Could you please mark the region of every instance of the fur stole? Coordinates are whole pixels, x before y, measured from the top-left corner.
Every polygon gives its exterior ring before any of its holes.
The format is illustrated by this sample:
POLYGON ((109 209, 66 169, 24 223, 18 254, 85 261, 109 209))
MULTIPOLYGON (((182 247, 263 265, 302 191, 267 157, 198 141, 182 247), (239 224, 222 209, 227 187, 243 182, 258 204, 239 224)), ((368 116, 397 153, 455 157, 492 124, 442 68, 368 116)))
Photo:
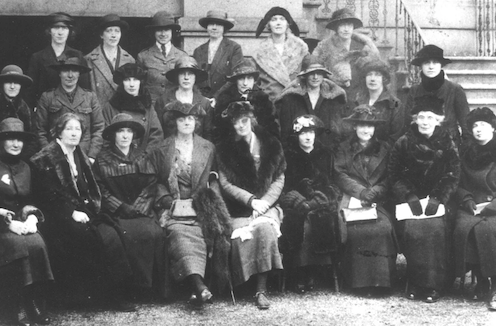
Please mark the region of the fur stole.
MULTIPOLYGON (((392 94, 390 92, 386 87, 376 101, 373 106, 377 109, 380 106, 391 110, 399 108, 400 102, 398 98, 392 94)), ((366 87, 362 87, 362 89, 358 92, 356 96, 354 105, 359 106, 357 105, 364 104, 368 104, 370 99, 368 91, 366 87)))
POLYGON ((444 151, 451 149, 453 142, 448 132, 439 127, 436 127, 433 134, 429 139, 419 133, 417 124, 412 124, 410 130, 407 131, 407 135, 412 156, 418 162, 431 163, 442 158, 444 154, 444 151))
POLYGON ((122 112, 126 111, 131 112, 140 112, 145 114, 147 110, 151 108, 151 97, 149 93, 146 89, 141 89, 139 96, 133 96, 129 94, 121 88, 119 88, 109 101, 110 104, 119 111, 122 112))
POLYGON ((303 57, 308 54, 308 47, 304 41, 288 32, 284 46, 282 57, 275 47, 271 36, 268 37, 260 43, 258 50, 255 54, 254 59, 264 72, 285 87, 294 79, 300 70, 303 57))
MULTIPOLYGON (((322 83, 320 89, 320 94, 323 98, 328 99, 335 99, 341 103, 346 103, 346 93, 344 89, 336 84, 334 81, 325 78, 322 83)), ((307 92, 306 87, 301 83, 299 79, 294 79, 283 91, 279 97, 275 102, 281 99, 288 94, 294 94, 299 95, 304 97, 307 92)))
POLYGON ((381 142, 376 139, 378 138, 374 137, 373 136, 368 145, 364 148, 360 145, 358 138, 355 133, 350 142, 350 146, 351 152, 355 155, 361 153, 366 156, 378 156, 381 149, 381 142))
POLYGON ((496 162, 496 140, 494 137, 490 142, 485 145, 480 145, 473 140, 468 141, 463 144, 461 151, 461 157, 464 163, 470 168, 474 170, 478 170, 487 168, 489 164, 496 162))

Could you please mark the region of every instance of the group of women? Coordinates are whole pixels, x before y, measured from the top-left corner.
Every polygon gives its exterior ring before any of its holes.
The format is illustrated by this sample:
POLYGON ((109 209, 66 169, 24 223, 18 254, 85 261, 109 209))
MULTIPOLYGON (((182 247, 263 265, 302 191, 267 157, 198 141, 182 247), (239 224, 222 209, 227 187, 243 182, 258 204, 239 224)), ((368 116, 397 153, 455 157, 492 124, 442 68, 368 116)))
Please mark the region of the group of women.
POLYGON ((72 17, 64 13, 51 14, 46 30, 52 41, 49 47, 33 55, 27 75, 17 66, 8 65, 1 71, 0 126, 0 274, 10 300, 9 319, 16 324, 50 323, 46 310, 47 288, 54 280, 65 302, 102 297, 112 310, 135 311, 135 306, 129 302, 129 293, 138 290, 163 298, 170 296, 172 280, 190 285, 190 303, 198 305, 212 302, 214 296, 255 279, 255 305, 260 309, 268 309, 267 281, 270 272, 285 269, 292 277, 289 285, 300 294, 314 288, 316 266, 340 266, 347 287, 370 294, 389 290, 393 283, 397 253, 402 252, 407 260, 408 298, 436 302, 455 276, 462 277, 469 269, 477 279, 476 298, 488 300, 490 309, 496 309, 496 296, 489 284, 496 271, 493 217, 496 213, 494 177, 496 116, 488 107, 470 111, 462 87, 445 79, 442 66, 449 63, 438 46, 428 45, 418 52, 412 63, 421 67, 422 84, 412 87, 404 107, 387 88, 390 78, 388 66, 378 58, 377 48, 363 32, 353 30, 363 25, 348 8, 335 11, 327 27, 336 33, 321 42, 311 56, 305 43, 298 37, 299 29, 287 10, 276 6, 267 12, 257 28, 257 38, 266 28, 269 33, 252 60, 243 58, 240 45, 223 37, 234 25, 225 12, 212 10, 198 22, 209 33, 209 41, 195 50, 193 58, 173 46, 170 40, 180 27, 168 12, 157 12, 148 27, 157 42, 133 59, 119 44, 121 33, 130 26, 113 13, 100 19, 101 45, 85 56, 65 44, 74 31, 72 17), (25 88, 26 102, 19 94, 25 88))

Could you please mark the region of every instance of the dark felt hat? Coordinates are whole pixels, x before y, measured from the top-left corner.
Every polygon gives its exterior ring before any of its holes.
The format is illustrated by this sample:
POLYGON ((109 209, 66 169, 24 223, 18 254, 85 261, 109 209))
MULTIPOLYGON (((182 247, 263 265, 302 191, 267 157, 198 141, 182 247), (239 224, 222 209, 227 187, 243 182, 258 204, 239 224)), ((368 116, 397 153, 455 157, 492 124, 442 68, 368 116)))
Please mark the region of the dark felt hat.
POLYGON ((181 27, 180 25, 176 23, 175 18, 169 13, 165 11, 160 11, 153 15, 150 25, 147 25, 146 28, 154 30, 163 28, 168 29, 180 31, 181 27))
POLYGON ((226 77, 227 81, 235 82, 238 77, 243 76, 249 75, 253 76, 255 80, 259 77, 259 73, 260 73, 257 69, 255 64, 252 59, 246 58, 244 58, 241 60, 234 66, 232 75, 226 77))
POLYGON ((234 20, 230 18, 228 18, 228 16, 227 12, 220 10, 209 10, 207 13, 206 17, 204 17, 200 18, 199 23, 203 28, 207 28, 207 26, 211 23, 219 24, 224 26, 225 31, 229 30, 234 27, 234 20))
POLYGON ((324 127, 324 124, 321 119, 314 115, 304 115, 297 117, 293 122, 293 133, 298 134, 305 131, 309 130, 313 130, 317 132, 323 131, 324 127))
POLYGON ((170 120, 174 120, 181 117, 192 115, 197 117, 206 115, 205 110, 198 104, 183 103, 179 101, 174 101, 169 103, 165 107, 165 111, 164 115, 167 115, 170 120))
POLYGON ((313 38, 302 38, 303 41, 307 44, 309 53, 312 53, 314 49, 315 49, 320 41, 319 39, 313 38))
POLYGON ((384 84, 386 84, 390 81, 390 77, 389 66, 383 61, 379 59, 374 59, 364 63, 359 69, 362 75, 362 79, 365 79, 366 76, 369 72, 374 71, 379 72, 382 74, 384 81, 383 79, 384 84))
POLYGON ((137 64, 133 63, 128 63, 116 69, 113 75, 113 80, 115 84, 121 85, 124 79, 131 77, 133 77, 142 81, 144 80, 146 76, 146 72, 140 67, 137 64))
POLYGON ((26 87, 30 86, 33 82, 32 78, 28 76, 23 74, 23 70, 19 67, 16 65, 6 65, 2 70, 0 74, 0 84, 6 83, 8 82, 12 82, 12 81, 20 84, 24 87, 26 87))
POLYGON ((198 84, 208 79, 208 73, 198 67, 198 63, 193 57, 187 56, 183 56, 176 61, 174 69, 168 71, 165 76, 170 81, 175 84, 179 83, 178 82, 178 75, 181 71, 188 70, 192 71, 196 77, 195 84, 198 84))
POLYGON ((272 7, 265 15, 261 20, 256 30, 256 37, 258 38, 265 28, 273 16, 278 15, 284 16, 288 23, 288 26, 295 36, 299 36, 300 32, 298 27, 296 23, 293 19, 289 12, 285 9, 281 7, 272 7))
POLYGON ((330 78, 332 74, 321 62, 318 57, 314 56, 315 55, 307 54, 303 59, 301 72, 296 76, 300 77, 304 76, 313 72, 319 72, 323 73, 326 78, 330 78))
POLYGON ((24 129, 24 123, 20 119, 11 117, 5 119, 0 122, 0 140, 11 139, 19 139, 25 141, 32 141, 37 137, 33 133, 25 132, 24 129))
POLYGON ((134 139, 142 138, 145 132, 145 129, 143 125, 140 121, 134 119, 130 114, 124 113, 119 113, 112 118, 110 125, 105 128, 102 134, 103 139, 111 141, 116 131, 122 128, 129 128, 133 130, 134 133, 133 138, 134 139))
POLYGON ((365 104, 363 104, 358 106, 353 109, 353 113, 348 117, 344 118, 343 121, 355 124, 360 124, 375 125, 380 124, 386 121, 382 119, 378 119, 377 114, 375 107, 365 104))
POLYGON ((489 123, 494 128, 496 128, 496 116, 492 110, 490 108, 486 107, 481 107, 483 108, 477 108, 473 110, 467 115, 466 119, 467 127, 470 129, 472 129, 473 124, 478 121, 483 121, 489 123))
POLYGON ((444 100, 433 95, 426 94, 420 97, 415 98, 413 107, 410 114, 412 115, 417 114, 422 111, 429 111, 441 116, 444 116, 444 100))
POLYGON ((120 27, 121 31, 130 29, 129 28, 129 24, 125 21, 121 20, 121 18, 116 14, 108 14, 101 18, 99 24, 98 29, 101 33, 102 32, 107 28, 111 26, 115 26, 120 27))
POLYGON ((417 53, 415 57, 411 62, 411 64, 417 66, 421 66, 423 62, 434 59, 440 62, 442 66, 443 66, 452 62, 450 59, 444 58, 444 53, 442 49, 435 45, 431 44, 425 46, 420 50, 417 53))
POLYGON ((46 19, 48 28, 58 24, 63 25, 69 27, 73 27, 74 23, 74 21, 73 17, 66 13, 62 12, 55 12, 57 13, 52 13, 48 15, 46 19))
POLYGON ((81 73, 86 73, 91 71, 91 68, 88 67, 86 60, 82 57, 77 52, 69 50, 65 52, 65 58, 58 60, 58 63, 50 65, 49 67, 57 71, 60 71, 64 69, 71 68, 78 70, 81 73))
POLYGON ((251 113, 253 113, 254 109, 254 107, 247 101, 234 101, 236 102, 231 102, 226 109, 222 112, 221 117, 224 118, 236 119, 241 116, 251 113))
POLYGON ((327 29, 330 29, 336 31, 338 27, 341 23, 348 22, 353 24, 354 25, 354 29, 361 28, 363 25, 362 21, 356 17, 354 12, 347 8, 344 8, 337 10, 333 13, 329 22, 326 26, 327 29))

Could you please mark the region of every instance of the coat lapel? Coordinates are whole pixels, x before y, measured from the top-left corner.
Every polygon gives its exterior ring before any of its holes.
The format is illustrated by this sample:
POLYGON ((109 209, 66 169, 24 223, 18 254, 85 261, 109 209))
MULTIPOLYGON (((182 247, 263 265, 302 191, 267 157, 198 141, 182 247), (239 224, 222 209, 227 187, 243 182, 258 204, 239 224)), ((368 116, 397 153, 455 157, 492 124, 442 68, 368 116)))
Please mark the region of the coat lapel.
MULTIPOLYGON (((228 45, 225 38, 224 37, 220 44, 214 57, 212 63, 212 67, 220 67, 224 65, 229 64, 224 58, 227 53, 228 53, 227 49, 228 45)), ((208 47, 207 49, 207 54, 208 52, 208 47)))
MULTIPOLYGON (((106 81, 112 88, 115 92, 117 90, 117 86, 113 81, 113 75, 111 71, 109 66, 106 61, 103 53, 100 46, 98 46, 91 54, 91 59, 93 62, 93 66, 100 71, 102 76, 103 76, 106 81)), ((121 54, 120 61, 122 64, 122 51, 121 49, 121 54)))
POLYGON ((193 151, 191 171, 192 189, 198 189, 198 184, 202 174, 203 174, 208 158, 209 152, 206 143, 201 139, 195 135, 193 142, 193 151))

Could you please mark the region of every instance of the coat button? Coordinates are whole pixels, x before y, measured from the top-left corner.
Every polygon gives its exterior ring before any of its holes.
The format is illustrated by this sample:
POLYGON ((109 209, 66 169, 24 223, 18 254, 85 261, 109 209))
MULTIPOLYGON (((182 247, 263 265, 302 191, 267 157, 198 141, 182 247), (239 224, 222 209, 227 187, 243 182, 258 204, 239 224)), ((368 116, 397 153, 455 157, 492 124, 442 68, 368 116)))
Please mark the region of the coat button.
POLYGON ((164 72, 162 72, 161 75, 165 76, 166 73, 164 72))
POLYGON ((144 117, 141 119, 144 121, 146 121, 146 118, 144 117))
POLYGON ((488 196, 487 199, 487 201, 492 201, 493 200, 493 196, 488 196))
POLYGON ((165 84, 161 84, 161 86, 165 88, 165 84))

